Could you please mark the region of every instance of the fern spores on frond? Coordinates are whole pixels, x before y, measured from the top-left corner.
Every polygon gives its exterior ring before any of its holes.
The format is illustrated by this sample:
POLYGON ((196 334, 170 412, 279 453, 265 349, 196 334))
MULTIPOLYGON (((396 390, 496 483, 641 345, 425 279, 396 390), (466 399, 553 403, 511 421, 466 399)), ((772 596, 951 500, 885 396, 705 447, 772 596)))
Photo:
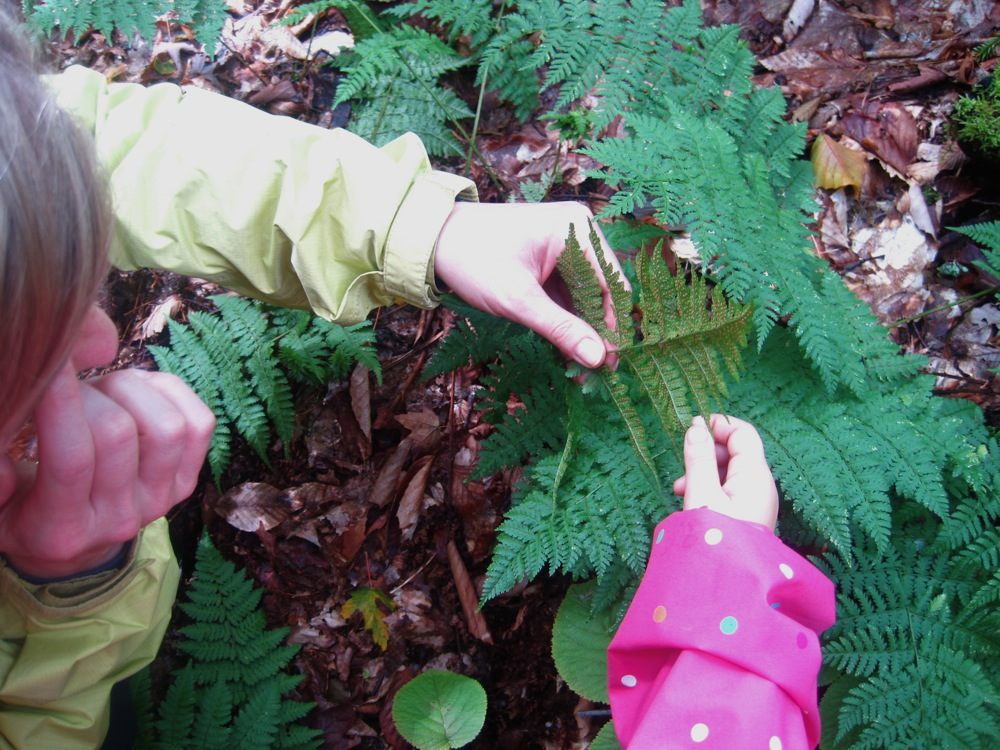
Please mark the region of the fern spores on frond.
POLYGON ((750 311, 707 291, 705 282, 695 276, 690 283, 670 273, 660 253, 638 262, 640 325, 633 323, 632 293, 604 254, 599 235, 591 228, 592 265, 572 229, 558 266, 578 313, 617 347, 619 370, 601 370, 602 388, 580 387, 551 363, 553 348, 546 344, 550 363, 545 367, 509 347, 491 376, 495 403, 505 403, 512 378, 522 379, 515 389, 522 397, 523 409, 504 414, 497 431, 484 442, 481 461, 490 471, 527 456, 532 459, 499 532, 497 545, 484 588, 484 599, 497 595, 522 578, 534 576, 546 567, 582 576, 597 574, 598 579, 624 568, 638 576, 645 564, 649 530, 668 509, 662 490, 679 471, 675 442, 695 413, 705 413, 726 395, 725 374, 738 368, 750 311), (607 326, 598 270, 604 275, 614 307, 614 326, 607 326), (503 449, 499 461, 494 455, 494 446, 503 449))
MULTIPOLYGON (((637 332, 632 319, 632 295, 619 274, 606 260, 599 234, 590 227, 590 242, 596 254, 599 269, 606 280, 615 313, 615 327, 610 329, 605 322, 602 291, 572 229, 559 263, 560 272, 569 289, 578 314, 613 343, 620 361, 635 375, 635 381, 650 403, 667 433, 677 435, 687 429, 695 413, 707 417, 713 408, 724 403, 727 391, 725 373, 736 377, 740 367, 741 350, 745 345, 750 313, 749 307, 732 303, 717 289, 709 291, 703 278, 693 273, 690 284, 680 275, 671 273, 658 246, 652 254, 640 253, 636 262, 640 315, 637 332)), ((618 372, 605 368, 601 373, 612 392, 624 393, 618 372)))

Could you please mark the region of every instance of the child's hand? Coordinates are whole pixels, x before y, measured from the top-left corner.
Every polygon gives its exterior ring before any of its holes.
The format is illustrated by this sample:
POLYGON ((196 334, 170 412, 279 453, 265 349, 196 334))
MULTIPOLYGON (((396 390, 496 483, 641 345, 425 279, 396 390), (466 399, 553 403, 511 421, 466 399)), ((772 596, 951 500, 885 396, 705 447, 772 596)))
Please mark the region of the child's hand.
POLYGON ((707 506, 713 510, 738 519, 754 522, 775 529, 778 505, 778 494, 771 471, 767 463, 762 442, 755 428, 745 421, 714 413, 711 417, 711 433, 701 417, 696 417, 685 435, 684 450, 685 474, 674 483, 675 494, 684 496, 684 510, 707 506))
POLYGON ((114 559, 124 543, 134 538, 142 527, 162 516, 194 490, 214 426, 214 415, 180 379, 165 373, 124 370, 90 381, 79 381, 72 361, 63 366, 43 394, 34 411, 39 461, 37 466, 23 464, 15 467, 7 457, 0 458, 0 550, 19 571, 40 578, 60 578, 94 568, 114 559))
MULTIPOLYGON (((605 343, 592 327, 569 311, 568 295, 562 294, 557 284, 556 262, 564 247, 570 224, 574 224, 581 246, 592 262, 604 295, 606 320, 610 326, 614 319, 606 281, 601 273, 588 238, 588 221, 594 217, 583 204, 572 202, 533 204, 484 204, 459 202, 440 232, 435 259, 435 272, 455 293, 477 308, 521 323, 552 342, 565 356, 591 368, 601 366, 609 355, 605 343)), ((617 261, 602 237, 606 259, 620 271, 617 261)))

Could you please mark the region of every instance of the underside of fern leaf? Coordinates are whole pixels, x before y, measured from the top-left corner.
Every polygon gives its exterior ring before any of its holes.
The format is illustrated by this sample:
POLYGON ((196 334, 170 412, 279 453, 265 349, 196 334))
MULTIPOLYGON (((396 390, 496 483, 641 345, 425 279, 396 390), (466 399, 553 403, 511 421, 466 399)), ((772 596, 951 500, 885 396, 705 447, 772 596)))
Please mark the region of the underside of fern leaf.
MULTIPOLYGON (((611 330, 605 321, 602 291, 572 227, 558 267, 579 314, 597 330, 603 332, 616 347, 620 360, 635 376, 635 380, 659 417, 662 428, 669 434, 683 433, 696 413, 706 417, 712 409, 726 402, 725 372, 734 377, 739 373, 741 350, 746 344, 751 308, 731 302, 716 288, 710 291, 703 277, 693 273, 690 282, 670 272, 658 246, 651 255, 640 253, 636 263, 636 276, 639 284, 641 317, 637 337, 632 318, 632 297, 617 271, 605 260, 600 238, 591 226, 590 241, 607 282, 617 324, 611 330)), ((607 368, 601 371, 641 456, 646 454, 642 426, 617 373, 607 368)))

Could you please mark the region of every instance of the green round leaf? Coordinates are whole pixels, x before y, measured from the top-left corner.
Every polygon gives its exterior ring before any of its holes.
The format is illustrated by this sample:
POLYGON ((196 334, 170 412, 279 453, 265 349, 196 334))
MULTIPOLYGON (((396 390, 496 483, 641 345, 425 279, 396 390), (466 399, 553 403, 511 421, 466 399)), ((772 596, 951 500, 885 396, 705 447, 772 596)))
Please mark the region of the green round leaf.
POLYGON ((589 746, 589 750, 621 750, 621 746, 618 740, 611 721, 608 721, 598 733, 589 746))
POLYGON ((485 720, 487 701, 485 690, 475 679, 442 670, 429 670, 402 686, 393 701, 392 716, 400 735, 420 750, 448 750, 461 747, 473 741, 481 730, 485 720))
POLYGON ((607 677, 607 649, 613 634, 612 614, 608 612, 592 617, 590 604, 594 583, 574 584, 570 587, 555 619, 552 636, 552 655, 559 674, 576 693, 592 701, 608 702, 607 677))

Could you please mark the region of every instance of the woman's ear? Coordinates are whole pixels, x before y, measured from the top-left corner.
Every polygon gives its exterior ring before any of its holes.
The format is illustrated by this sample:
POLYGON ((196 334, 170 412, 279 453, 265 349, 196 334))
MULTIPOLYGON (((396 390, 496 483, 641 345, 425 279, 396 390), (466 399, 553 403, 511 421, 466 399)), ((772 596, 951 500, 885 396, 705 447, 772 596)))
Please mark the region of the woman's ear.
POLYGON ((103 310, 95 303, 88 310, 77 332, 71 351, 71 358, 76 371, 84 370, 108 364, 115 359, 118 349, 118 335, 114 324, 103 310))

